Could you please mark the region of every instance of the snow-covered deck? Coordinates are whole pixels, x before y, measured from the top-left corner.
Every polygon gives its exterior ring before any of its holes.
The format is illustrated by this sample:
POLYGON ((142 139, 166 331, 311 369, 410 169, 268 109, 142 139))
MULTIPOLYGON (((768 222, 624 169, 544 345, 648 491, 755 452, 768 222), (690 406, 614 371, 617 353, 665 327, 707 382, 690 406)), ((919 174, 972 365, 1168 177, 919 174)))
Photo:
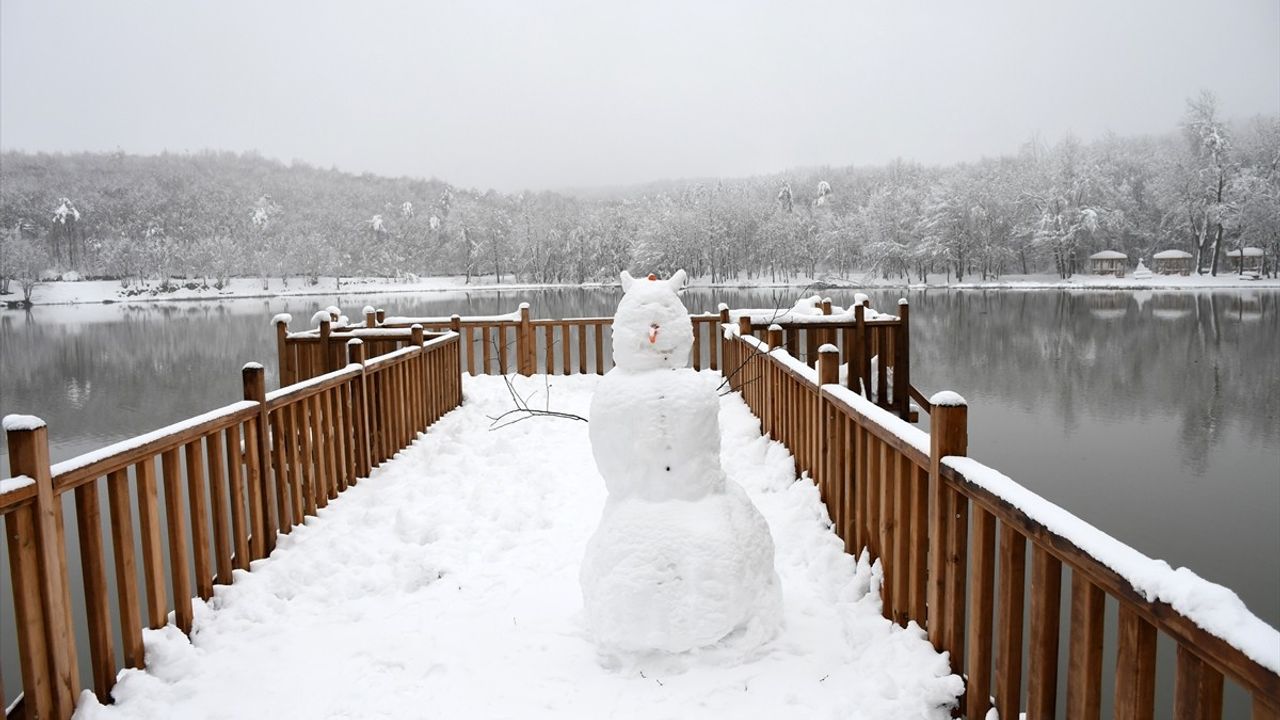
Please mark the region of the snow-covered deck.
MULTIPOLYGON (((77 718, 308 718, 755 717, 942 718, 963 685, 914 624, 904 631, 879 615, 878 570, 843 553, 812 483, 797 480, 787 448, 760 436, 759 423, 736 394, 722 399, 722 456, 727 473, 745 487, 771 525, 784 594, 784 632, 751 657, 728 657, 715 653, 619 662, 598 656, 580 621, 579 562, 606 496, 591 455, 585 422, 537 417, 491 432, 489 418, 514 407, 500 376, 465 379, 465 402, 412 445, 282 540, 273 555, 197 606, 191 641, 171 625, 146 636, 147 670, 125 670, 113 693, 117 704, 101 707, 86 690, 77 718)), ((597 375, 550 377, 550 407, 585 416, 597 375)), ((538 390, 532 405, 544 402, 546 377, 515 378, 524 391, 538 390)), ((707 383, 720 384, 719 374, 706 373, 707 383)))

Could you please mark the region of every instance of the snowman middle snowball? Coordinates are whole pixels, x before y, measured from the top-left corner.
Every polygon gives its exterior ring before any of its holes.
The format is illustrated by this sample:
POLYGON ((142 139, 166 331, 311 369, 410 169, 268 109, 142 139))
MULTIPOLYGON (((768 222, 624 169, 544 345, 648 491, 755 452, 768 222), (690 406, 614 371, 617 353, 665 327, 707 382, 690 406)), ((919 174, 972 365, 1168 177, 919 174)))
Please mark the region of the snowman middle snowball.
POLYGON ((715 645, 732 635, 751 645, 771 638, 780 624, 781 592, 773 564, 774 550, 767 523, 738 484, 726 478, 720 464, 719 399, 706 380, 688 367, 693 325, 676 292, 685 284, 685 273, 679 270, 669 281, 620 275, 625 293, 614 316, 612 344, 615 366, 600 382, 591 402, 589 430, 593 454, 609 493, 599 526, 588 544, 580 575, 587 625, 602 650, 630 652, 682 652, 715 645))

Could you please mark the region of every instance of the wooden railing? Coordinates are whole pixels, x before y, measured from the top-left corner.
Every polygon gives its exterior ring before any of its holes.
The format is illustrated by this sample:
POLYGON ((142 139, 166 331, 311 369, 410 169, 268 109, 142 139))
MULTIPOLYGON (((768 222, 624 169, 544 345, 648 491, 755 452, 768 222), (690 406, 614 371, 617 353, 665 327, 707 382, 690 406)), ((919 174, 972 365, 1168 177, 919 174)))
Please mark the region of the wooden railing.
MULTIPOLYGON (((852 554, 864 549, 881 561, 883 614, 897 623, 918 622, 936 648, 949 652, 952 670, 967 679, 959 713, 980 720, 994 705, 1001 718, 1053 718, 1059 705, 1057 690, 1065 672, 1065 718, 1099 718, 1102 704, 1104 607, 1111 602, 1118 608, 1118 646, 1114 667, 1114 717, 1151 718, 1155 716, 1156 637, 1163 632, 1177 647, 1172 705, 1175 718, 1221 718, 1225 677, 1252 695, 1254 719, 1280 718, 1280 675, 1240 650, 1241 638, 1280 641, 1280 634, 1239 606, 1243 624, 1228 638, 1204 628, 1203 609, 1172 606, 1177 597, 1145 597, 1121 571, 1133 563, 1162 578, 1174 572, 1099 532, 965 455, 967 450, 967 406, 957 394, 939 393, 930 405, 931 432, 927 433, 837 383, 839 356, 834 346, 820 347, 817 371, 792 356, 775 333, 764 341, 745 333, 746 325, 723 325, 724 372, 769 433, 792 450, 799 472, 807 472, 817 485, 835 530, 852 554), (1059 665, 1062 616, 1060 601, 1064 567, 1071 571, 1067 664, 1059 665), (1029 593, 1029 638, 1023 635, 1029 593)), ((1227 596, 1226 590, 1196 578, 1196 587, 1227 596)), ((1185 585, 1186 578, 1167 578, 1185 585)))
POLYGON ((850 310, 834 316, 832 302, 828 297, 815 306, 823 315, 802 315, 781 311, 732 311, 729 317, 739 323, 740 332, 765 340, 768 336, 770 347, 784 347, 789 355, 811 367, 817 368, 819 347, 830 344, 838 350, 838 365, 846 366, 846 385, 881 407, 891 410, 904 419, 914 420, 911 403, 914 399, 927 412, 928 404, 917 394, 911 394, 909 306, 905 299, 899 301, 898 316, 874 312, 865 296, 859 295, 860 301, 850 310))
POLYGON ((118 627, 125 667, 143 667, 142 627, 162 628, 171 611, 177 628, 191 632, 193 595, 210 599, 214 585, 231 583, 233 569, 249 570, 250 562, 270 554, 278 532, 285 534, 395 453, 461 401, 459 338, 451 332, 425 341, 421 330, 412 330, 407 347, 368 360, 362 339, 347 340, 350 362, 341 368, 267 394, 262 366, 250 362, 243 370, 244 401, 56 465, 50 465, 46 426, 35 417, 6 417, 12 477, 0 484, 0 508, 8 543, 23 694, 7 717, 69 718, 80 690, 79 663, 86 655, 92 676, 87 684, 106 703, 117 673, 114 637, 118 627), (86 649, 77 640, 72 619, 71 566, 75 563, 66 546, 62 495, 73 492, 88 640, 86 649), (108 584, 106 554, 112 555, 115 582, 108 584), (108 511, 104 520, 100 496, 105 484, 108 511))
MULTIPOLYGON (((525 302, 514 312, 504 315, 476 317, 387 317, 384 311, 367 308, 363 325, 336 326, 323 319, 317 328, 295 333, 288 331, 289 315, 276 315, 277 346, 282 376, 298 382, 339 366, 343 343, 357 337, 387 353, 409 343, 411 328, 418 327, 428 333, 453 332, 460 336, 462 366, 469 374, 602 374, 612 368, 611 335, 612 317, 590 317, 563 319, 532 319, 529 305, 525 302)), ((691 365, 696 369, 720 369, 718 326, 725 320, 721 313, 691 314, 694 331, 691 365)))

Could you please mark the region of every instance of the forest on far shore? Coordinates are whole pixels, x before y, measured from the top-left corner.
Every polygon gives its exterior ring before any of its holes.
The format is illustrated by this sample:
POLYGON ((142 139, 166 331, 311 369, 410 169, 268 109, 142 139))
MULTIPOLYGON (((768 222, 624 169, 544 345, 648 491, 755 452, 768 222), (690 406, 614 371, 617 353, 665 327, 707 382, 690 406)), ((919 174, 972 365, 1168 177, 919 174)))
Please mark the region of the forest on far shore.
POLYGON ((38 154, 10 151, 0 154, 0 293, 17 284, 26 294, 41 278, 111 278, 126 284, 199 277, 219 286, 232 277, 267 277, 485 275, 536 283, 582 282, 613 277, 621 268, 667 273, 683 266, 695 277, 846 277, 856 272, 908 279, 941 272, 958 280, 1050 271, 1064 278, 1087 270, 1087 255, 1106 248, 1122 251, 1134 262, 1166 248, 1191 252, 1199 272, 1219 273, 1226 252, 1250 245, 1264 250, 1267 274, 1275 274, 1280 247, 1280 117, 1231 122, 1221 119, 1211 93, 1189 99, 1184 117, 1171 119, 1171 132, 1154 137, 1105 137, 1086 144, 1070 136, 1049 144, 1033 138, 1015 154, 948 166, 929 166, 900 161, 877 167, 808 168, 752 178, 670 181, 585 195, 545 192, 512 194, 455 187, 443 181, 355 174, 227 152, 141 156, 122 153, 38 154))

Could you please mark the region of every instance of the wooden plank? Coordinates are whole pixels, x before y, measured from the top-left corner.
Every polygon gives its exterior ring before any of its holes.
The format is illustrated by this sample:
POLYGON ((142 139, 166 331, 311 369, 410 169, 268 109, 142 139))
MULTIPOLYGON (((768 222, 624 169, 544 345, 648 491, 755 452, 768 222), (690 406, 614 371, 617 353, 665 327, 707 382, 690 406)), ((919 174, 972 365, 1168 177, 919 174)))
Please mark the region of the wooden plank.
POLYGON ((1252 720, 1280 720, 1280 699, 1259 694, 1254 694, 1252 706, 1252 720))
POLYGON ((162 549, 159 516, 158 488, 156 484, 154 458, 135 464, 135 475, 139 509, 139 523, 141 531, 145 594, 147 599, 149 627, 156 630, 167 623, 168 608, 164 590, 162 549))
POLYGON ((1056 713, 1059 641, 1061 578, 1061 562, 1039 545, 1032 544, 1031 606, 1027 713, 1029 717, 1053 718, 1056 713))
MULTIPOLYGON (((949 503, 951 515, 947 536, 947 565, 946 586, 943 605, 947 616, 944 633, 946 649, 951 653, 953 672, 963 673, 966 615, 966 592, 968 545, 968 499, 947 488, 943 495, 950 495, 949 503)), ((961 698, 962 709, 965 701, 961 698)))
POLYGON ((245 518, 245 511, 241 443, 241 428, 238 426, 225 429, 224 435, 226 450, 228 482, 229 486, 233 548, 234 550, 233 564, 236 569, 248 570, 250 562, 248 539, 249 530, 245 518))
POLYGON ((191 540, 194 557, 196 588, 197 594, 206 601, 212 597, 213 573, 210 551, 210 539, 207 491, 201 444, 198 440, 184 445, 187 474, 189 503, 192 526, 191 540))
POLYGON ((1121 604, 1119 610, 1118 645, 1114 706, 1115 719, 1120 720, 1151 720, 1154 716, 1154 701, 1156 650, 1156 629, 1125 604, 1121 604))
POLYGON ((571 357, 572 355, 570 347, 570 324, 561 322, 560 326, 561 332, 561 345, 562 366, 563 374, 567 375, 571 374, 571 357))
POLYGON ((1174 720, 1220 720, 1222 716, 1223 690, 1223 675, 1208 665, 1191 650, 1182 645, 1178 645, 1175 683, 1174 720))
POLYGON ((1072 572, 1072 597, 1067 688, 1066 716, 1071 719, 1098 720, 1100 716, 1101 678, 1104 620, 1104 593, 1081 573, 1072 572))
POLYGON ((167 536, 169 551, 171 588, 176 626, 186 634, 190 634, 193 620, 190 568, 188 564, 188 544, 183 504, 183 487, 179 451, 176 447, 163 453, 161 457, 163 474, 167 536))
POLYGON ((484 325, 480 330, 480 370, 486 375, 493 375, 489 371, 489 349, 493 344, 493 325, 484 325))
POLYGON ((75 503, 85 606, 85 615, 90 645, 90 668, 95 692, 101 702, 110 702, 110 690, 115 681, 115 661, 104 555, 102 545, 101 512, 97 483, 89 483, 75 488, 75 503))
POLYGON ((134 540, 128 470, 117 470, 107 477, 108 499, 118 608, 124 665, 131 668, 143 668, 144 658, 134 548, 134 540))
POLYGON ((328 499, 332 500, 337 497, 338 489, 338 475, 340 471, 340 449, 338 443, 338 434, 339 422, 336 415, 336 403, 335 398, 336 390, 332 390, 321 395, 318 400, 323 407, 324 424, 322 430, 325 441, 325 459, 327 466, 327 480, 325 487, 328 499))
POLYGON ((867 461, 867 540, 873 558, 883 558, 880 530, 880 501, 881 493, 880 489, 881 479, 880 465, 882 456, 881 448, 882 444, 873 436, 869 436, 865 445, 867 461))
POLYGON ((15 619, 15 631, 27 713, 40 718, 55 717, 54 684, 50 669, 50 650, 46 633, 48 624, 40 595, 39 562, 36 522, 36 506, 33 501, 11 511, 3 516, 9 556, 15 619))
POLYGON ((693 337, 692 335, 691 365, 694 370, 697 371, 702 369, 702 364, 701 357, 702 353, 701 330, 701 324, 696 322, 692 324, 693 337))
MULTIPOLYGON (((317 490, 318 482, 316 474, 316 455, 313 446, 313 417, 311 405, 311 398, 305 398, 298 403, 299 417, 298 430, 300 441, 300 454, 299 461, 303 479, 304 507, 305 515, 312 516, 316 515, 317 501, 317 490)), ((385 375, 384 371, 378 375, 385 375)))
POLYGON ((966 671, 968 675, 966 686, 966 716, 971 720, 983 720, 991 706, 992 676, 993 615, 995 594, 995 551, 996 521, 994 516, 980 508, 975 508, 973 519, 973 563, 969 593, 969 605, 972 611, 968 631, 966 671))
POLYGON ((267 500, 263 495, 264 481, 263 483, 264 460, 261 456, 260 449, 262 445, 260 438, 259 417, 253 417, 244 422, 245 465, 246 469, 245 480, 249 516, 250 550, 253 558, 261 558, 266 556, 270 548, 267 543, 268 522, 266 522, 267 500))
POLYGON ((463 336, 467 352, 467 372, 474 377, 476 375, 475 346, 474 330, 470 325, 463 327, 463 336))
POLYGON ((894 513, 893 576, 895 621, 904 627, 910 618, 910 585, 911 571, 910 558, 912 541, 911 512, 912 508, 911 503, 913 480, 913 465, 901 454, 894 452, 896 467, 896 476, 894 482, 894 513))
POLYGON ((997 635, 995 684, 996 688, 996 707, 1001 717, 1018 718, 1020 712, 1022 665, 1026 538, 1006 524, 999 531, 1000 561, 998 610, 1000 619, 997 635))
POLYGON ((893 515, 894 481, 896 473, 895 463, 896 457, 885 443, 878 443, 878 450, 878 508, 879 556, 882 562, 883 579, 882 594, 882 614, 890 620, 894 620, 893 610, 896 606, 897 598, 895 592, 898 567, 894 566, 895 548, 895 527, 893 515))
POLYGON ((854 441, 854 491, 855 501, 854 517, 855 535, 854 552, 859 553, 870 545, 868 494, 868 461, 867 442, 869 435, 860 424, 852 423, 854 441))
POLYGON ((502 374, 506 375, 510 373, 509 365, 507 335, 507 328, 500 326, 494 329, 495 333, 499 360, 499 367, 502 374))
MULTIPOLYGON (((544 350, 544 364, 541 370, 548 375, 554 375, 556 368, 554 346, 555 348, 554 335, 554 326, 547 325, 542 327, 544 350)), ((538 328, 535 326, 535 334, 538 328)))
POLYGON ((485 374, 494 374, 494 364, 497 360, 496 355, 496 337, 497 328, 491 324, 483 327, 483 335, 484 339, 482 356, 484 360, 483 365, 483 370, 485 374))
POLYGON ((927 611, 928 529, 928 470, 911 462, 911 472, 912 476, 909 562, 911 567, 910 588, 910 606, 911 618, 924 628, 926 623, 927 611))
MULTIPOLYGON (((595 365, 596 374, 601 375, 605 374, 604 361, 604 351, 603 338, 606 325, 600 324, 593 325, 594 337, 595 365)), ((714 362, 714 353, 716 345, 712 342, 713 364, 714 362)))
MULTIPOLYGON (((209 481, 211 500, 213 555, 216 572, 216 582, 220 584, 230 584, 232 580, 232 568, 230 542, 229 513, 227 502, 226 471, 224 460, 223 432, 215 432, 206 438, 206 459, 209 471, 209 481)), ((274 435, 278 445, 281 434, 277 431, 274 435)), ((278 423, 278 413, 274 415, 278 423)))
POLYGON ((577 335, 578 355, 578 373, 583 374, 587 373, 588 362, 587 361, 586 325, 582 325, 578 327, 577 335))

